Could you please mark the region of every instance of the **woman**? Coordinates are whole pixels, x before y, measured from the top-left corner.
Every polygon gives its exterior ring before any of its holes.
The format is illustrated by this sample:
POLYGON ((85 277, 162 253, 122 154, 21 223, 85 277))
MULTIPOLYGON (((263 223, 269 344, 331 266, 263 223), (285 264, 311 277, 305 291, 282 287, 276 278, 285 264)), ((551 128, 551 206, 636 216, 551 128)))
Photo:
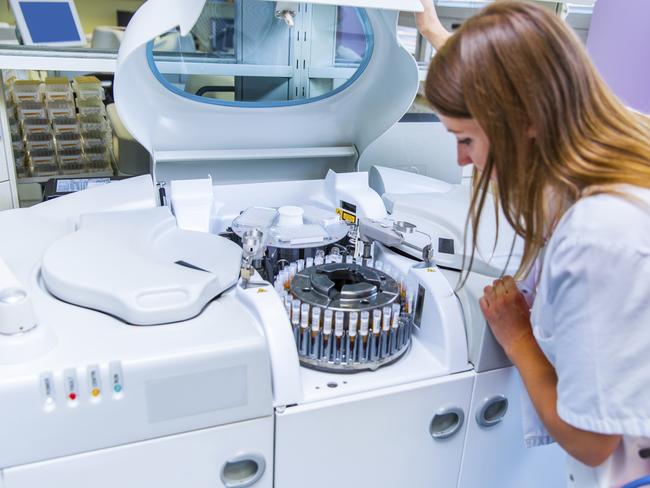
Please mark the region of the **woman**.
POLYGON ((472 225, 475 232, 491 185, 510 224, 524 241, 524 253, 516 278, 528 275, 539 283, 531 312, 513 277, 506 276, 486 288, 479 304, 497 340, 518 370, 543 426, 528 426, 528 444, 542 443, 551 437, 569 453, 569 485, 590 487, 619 486, 650 472, 650 400, 650 123, 646 117, 629 110, 610 92, 595 71, 580 42, 564 22, 541 7, 518 2, 495 2, 470 19, 452 37, 443 29, 430 0, 422 0, 426 11, 417 18, 419 29, 439 51, 432 61, 426 83, 426 96, 447 129, 457 137, 459 165, 474 164, 475 190, 471 207, 472 225))

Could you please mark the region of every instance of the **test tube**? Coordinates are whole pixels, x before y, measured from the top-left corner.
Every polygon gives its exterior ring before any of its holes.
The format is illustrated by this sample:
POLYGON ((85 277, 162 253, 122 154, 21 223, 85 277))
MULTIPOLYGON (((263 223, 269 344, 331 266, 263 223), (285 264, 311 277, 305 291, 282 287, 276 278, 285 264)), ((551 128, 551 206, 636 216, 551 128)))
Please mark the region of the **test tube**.
POLYGON ((401 310, 401 306, 398 304, 393 304, 392 307, 391 328, 395 328, 399 327, 399 317, 401 310))
MULTIPOLYGON (((406 277, 402 274, 400 274, 397 279, 399 284, 399 290, 402 301, 406 301, 406 292, 407 288, 406 283, 406 277)), ((405 310, 407 313, 409 312, 405 310)))
POLYGON ((362 311, 360 315, 360 330, 361 340, 358 347, 358 358, 361 363, 367 361, 367 357, 369 325, 369 311, 362 311))
POLYGON ((299 325, 300 321, 300 316, 301 300, 299 299, 293 299, 291 303, 291 321, 292 325, 296 326, 299 325))
POLYGON ((292 278, 288 269, 285 268, 282 272, 284 273, 284 286, 285 290, 289 290, 290 288, 291 282, 291 278, 292 278))
POLYGON ((359 256, 355 258, 355 264, 360 265, 358 266, 363 266, 363 257, 359 256))
POLYGON ((399 335, 400 331, 399 326, 399 317, 401 308, 399 304, 393 304, 392 307, 391 327, 390 340, 389 347, 391 354, 396 352, 400 347, 399 342, 399 335))
POLYGON ((406 303, 408 307, 407 311, 406 309, 405 311, 410 314, 414 313, 415 293, 412 289, 408 291, 407 301, 406 303))
POLYGON ((343 334, 344 326, 344 312, 338 310, 335 314, 335 335, 340 338, 343 334))
POLYGON ((283 270, 281 270, 278 274, 276 280, 277 283, 283 288, 284 288, 285 274, 283 270))
POLYGON ((354 363, 356 356, 356 341, 358 322, 358 312, 350 312, 348 316, 348 339, 347 341, 349 345, 346 351, 346 359, 348 364, 354 363))
POLYGON ((372 337, 370 337, 371 342, 370 345, 370 349, 368 355, 370 361, 374 361, 378 359, 380 354, 379 346, 380 347, 379 341, 380 341, 382 311, 379 309, 374 309, 373 312, 372 337))
POLYGON ((297 266, 297 272, 299 273, 304 270, 305 266, 305 261, 304 259, 300 259, 296 262, 297 266))
POLYGON ((369 331, 369 312, 367 311, 362 311, 360 317, 360 334, 366 337, 369 331))
POLYGON ((300 320, 300 324, 301 328, 307 329, 309 326, 309 317, 310 305, 307 303, 303 303, 301 306, 300 320))
POLYGON ((354 260, 354 257, 351 255, 347 255, 345 258, 346 265, 347 264, 353 264, 354 260))
POLYGON ((314 258, 312 257, 308 257, 307 259, 306 257, 305 266, 307 268, 312 267, 314 264, 314 258))
POLYGON ((320 352, 320 330, 321 308, 317 307, 312 307, 311 314, 311 332, 310 349, 308 352, 311 358, 318 359, 320 352))
POLYGON ((335 345, 334 343, 335 348, 332 354, 335 362, 340 363, 343 355, 343 344, 344 320, 345 316, 343 311, 337 311, 335 314, 335 345))
POLYGON ((282 280, 280 275, 278 275, 278 276, 275 280, 274 285, 274 289, 277 291, 275 292, 281 293, 285 291, 284 288, 284 284, 282 280))
POLYGON ((291 318, 292 302, 292 300, 290 296, 288 294, 286 297, 285 295, 284 302, 285 308, 287 312, 288 317, 291 318))
POLYGON ((350 312, 349 315, 348 331, 351 338, 356 337, 357 333, 359 312, 350 312))
POLYGON ((379 309, 374 309, 373 311, 373 315, 372 332, 376 335, 380 333, 381 329, 381 325, 382 311, 379 309))
POLYGON ((380 341, 380 356, 383 358, 388 357, 390 353, 390 340, 391 330, 390 326, 391 312, 391 306, 387 306, 382 308, 382 329, 380 341))
POLYGON ((299 353, 301 356, 305 356, 308 354, 310 341, 309 328, 309 304, 304 302, 301 306, 300 315, 300 325, 299 348, 299 353))
POLYGON ((291 302, 291 311, 290 318, 295 342, 297 347, 300 348, 300 329, 299 325, 300 319, 300 311, 301 301, 298 299, 293 299, 291 302))
POLYGON ((316 266, 324 264, 324 257, 317 255, 314 259, 314 265, 316 266))
POLYGON ((331 309, 325 309, 324 314, 323 334, 327 335, 331 334, 332 330, 333 312, 331 309))
POLYGON ((391 307, 389 306, 385 306, 387 307, 383 307, 382 330, 387 332, 390 328, 391 311, 391 307))
POLYGON ((318 333, 320 329, 321 308, 317 307, 313 307, 311 311, 311 323, 312 337, 318 333))
POLYGON ((294 262, 289 265, 289 271, 290 279, 293 280, 293 279, 297 273, 298 266, 296 262, 294 262))
POLYGON ((324 314, 323 337, 323 343, 322 348, 321 359, 324 360, 329 361, 331 355, 332 349, 332 345, 333 341, 331 336, 332 328, 333 313, 331 309, 325 309, 324 314))

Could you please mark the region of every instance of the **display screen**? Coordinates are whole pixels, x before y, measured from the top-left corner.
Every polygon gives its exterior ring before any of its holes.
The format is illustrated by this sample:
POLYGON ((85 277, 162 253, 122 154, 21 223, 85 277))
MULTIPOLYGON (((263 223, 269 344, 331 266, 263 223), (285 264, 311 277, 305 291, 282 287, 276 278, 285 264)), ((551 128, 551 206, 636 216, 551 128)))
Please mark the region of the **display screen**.
POLYGON ((33 43, 73 42, 82 40, 69 2, 18 2, 29 31, 33 43))
POLYGON ((425 295, 425 289, 420 285, 418 285, 418 290, 415 308, 415 312, 414 323, 418 328, 421 328, 421 324, 424 305, 425 295))

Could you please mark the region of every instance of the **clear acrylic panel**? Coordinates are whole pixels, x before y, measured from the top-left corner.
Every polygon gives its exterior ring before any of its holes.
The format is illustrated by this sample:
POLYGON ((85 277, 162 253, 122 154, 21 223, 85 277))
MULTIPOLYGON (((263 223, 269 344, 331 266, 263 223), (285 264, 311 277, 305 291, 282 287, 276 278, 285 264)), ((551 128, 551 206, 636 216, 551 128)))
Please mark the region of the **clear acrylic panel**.
POLYGON ((365 11, 358 8, 300 3, 288 4, 292 10, 278 10, 280 2, 261 0, 208 0, 196 24, 189 35, 182 37, 178 31, 171 31, 153 41, 149 47, 150 66, 162 83, 179 94, 213 103, 260 106, 294 104, 323 98, 343 89, 355 80, 363 70, 372 54, 373 44, 372 30, 365 11))

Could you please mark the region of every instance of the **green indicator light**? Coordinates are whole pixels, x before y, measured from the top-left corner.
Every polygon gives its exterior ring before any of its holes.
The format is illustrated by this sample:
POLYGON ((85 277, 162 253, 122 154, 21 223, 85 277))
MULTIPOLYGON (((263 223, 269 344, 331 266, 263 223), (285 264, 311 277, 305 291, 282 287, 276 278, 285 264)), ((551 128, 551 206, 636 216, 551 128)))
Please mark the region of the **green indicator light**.
POLYGON ((114 386, 114 390, 116 393, 120 393, 122 390, 122 389, 121 385, 116 385, 114 386))

